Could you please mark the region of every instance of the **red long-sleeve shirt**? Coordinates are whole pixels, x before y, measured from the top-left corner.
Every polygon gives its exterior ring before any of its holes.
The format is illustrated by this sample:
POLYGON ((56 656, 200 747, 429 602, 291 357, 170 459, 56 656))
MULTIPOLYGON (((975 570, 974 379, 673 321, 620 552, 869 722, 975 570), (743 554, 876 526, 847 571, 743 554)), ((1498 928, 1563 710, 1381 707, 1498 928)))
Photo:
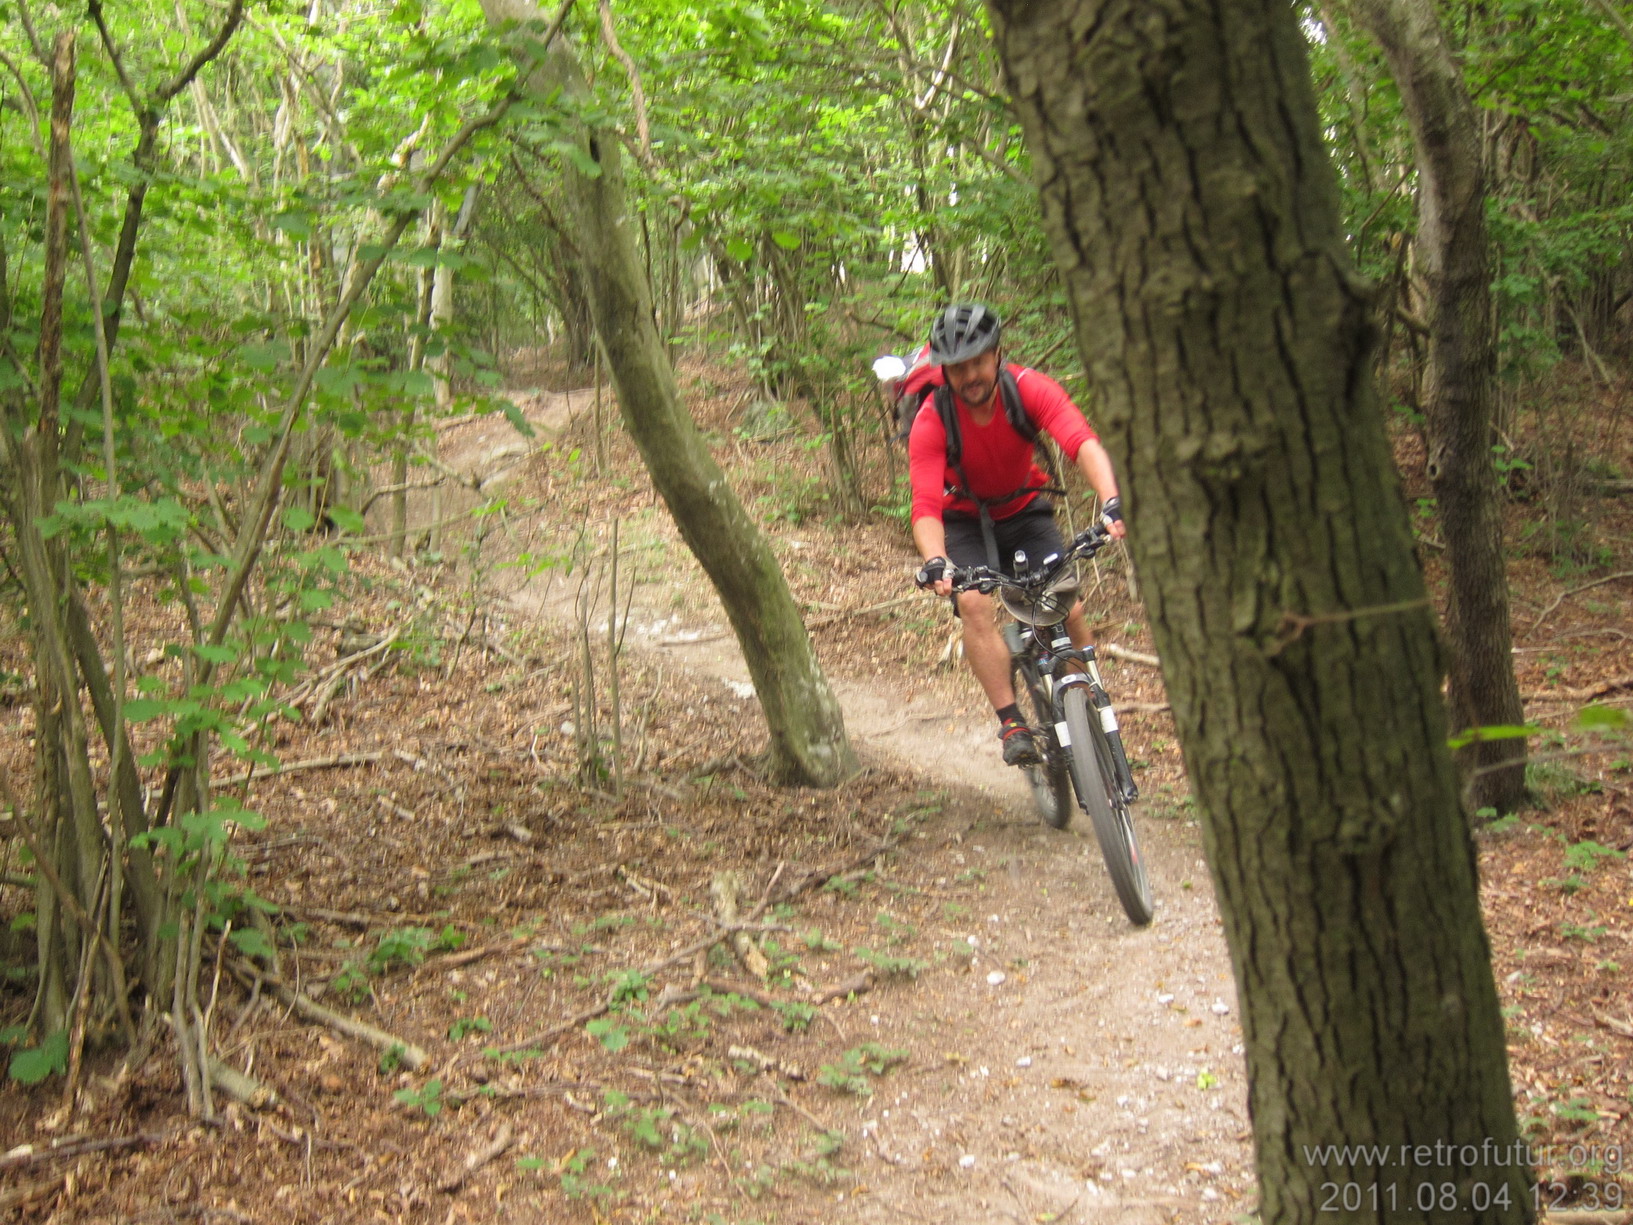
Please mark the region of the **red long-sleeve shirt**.
MULTIPOLYGON (((969 483, 968 493, 980 498, 999 498, 1024 487, 1035 490, 1049 483, 1047 475, 1035 462, 1034 449, 1009 423, 995 391, 995 412, 987 426, 976 426, 966 405, 955 396, 962 450, 962 469, 969 483)), ((931 397, 924 400, 909 434, 909 468, 912 494, 911 519, 942 518, 949 511, 978 515, 978 507, 971 499, 954 497, 948 487, 961 484, 958 476, 946 461, 946 432, 931 397)), ((1007 369, 1015 377, 1022 407, 1038 427, 1058 442, 1066 456, 1074 461, 1082 444, 1097 437, 1059 383, 1032 369, 1008 363, 1007 369)), ((1004 504, 989 507, 995 519, 1005 519, 1021 511, 1038 496, 1033 491, 1004 504)))

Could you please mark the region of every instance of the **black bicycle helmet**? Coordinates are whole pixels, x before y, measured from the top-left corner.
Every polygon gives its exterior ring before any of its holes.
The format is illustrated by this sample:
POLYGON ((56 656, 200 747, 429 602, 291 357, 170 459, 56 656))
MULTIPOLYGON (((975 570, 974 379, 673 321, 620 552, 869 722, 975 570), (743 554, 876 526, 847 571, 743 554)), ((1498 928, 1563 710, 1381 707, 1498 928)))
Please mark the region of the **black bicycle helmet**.
POLYGON ((991 311, 981 304, 956 304, 946 309, 933 323, 930 334, 930 360, 933 364, 942 365, 965 361, 996 347, 1000 336, 1000 319, 991 311))

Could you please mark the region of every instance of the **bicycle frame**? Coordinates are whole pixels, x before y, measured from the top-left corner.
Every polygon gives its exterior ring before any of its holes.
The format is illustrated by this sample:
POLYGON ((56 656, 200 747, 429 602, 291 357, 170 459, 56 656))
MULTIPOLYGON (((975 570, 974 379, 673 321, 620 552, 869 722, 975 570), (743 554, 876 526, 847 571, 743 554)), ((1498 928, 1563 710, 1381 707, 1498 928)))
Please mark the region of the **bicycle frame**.
POLYGON ((1013 653, 1029 655, 1049 694, 1053 710, 1056 736, 1063 747, 1071 747, 1063 715, 1065 695, 1073 685, 1088 685, 1091 704, 1099 718, 1111 749, 1119 786, 1127 802, 1137 799, 1139 792, 1126 757, 1114 708, 1102 681, 1093 644, 1080 648, 1071 643, 1063 621, 1047 627, 1048 639, 1042 637, 1038 627, 1016 624, 1017 636, 1010 644, 1013 653), (1073 664, 1081 665, 1079 670, 1065 671, 1057 678, 1057 670, 1073 664))

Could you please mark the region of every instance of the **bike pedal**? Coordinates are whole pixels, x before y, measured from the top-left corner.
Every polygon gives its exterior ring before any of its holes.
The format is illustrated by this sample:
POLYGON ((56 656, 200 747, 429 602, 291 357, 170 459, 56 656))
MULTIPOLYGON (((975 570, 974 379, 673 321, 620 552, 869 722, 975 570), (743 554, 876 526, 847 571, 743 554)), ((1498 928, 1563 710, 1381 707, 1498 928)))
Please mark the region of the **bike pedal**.
POLYGON ((1122 788, 1122 794, 1125 802, 1131 803, 1138 799, 1140 794, 1138 787, 1132 784, 1128 784, 1122 788))

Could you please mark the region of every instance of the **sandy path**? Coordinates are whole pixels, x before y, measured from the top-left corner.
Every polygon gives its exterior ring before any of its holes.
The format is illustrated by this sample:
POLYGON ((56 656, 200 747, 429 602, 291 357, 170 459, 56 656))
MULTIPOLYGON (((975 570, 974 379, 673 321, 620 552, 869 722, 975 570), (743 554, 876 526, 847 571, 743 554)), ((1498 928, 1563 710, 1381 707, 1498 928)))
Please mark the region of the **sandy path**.
MULTIPOLYGON (((979 914, 948 905, 943 936, 964 936, 978 949, 965 975, 935 977, 940 985, 863 996, 835 1012, 838 1023, 855 1044, 871 1040, 912 1051, 910 1068, 883 1080, 871 1099, 835 1099, 830 1122, 866 1140, 865 1156, 848 1147, 843 1162, 861 1181, 848 1192, 837 1192, 807 1219, 866 1222, 990 1220, 1147 1222, 1226 1219, 1250 1209, 1254 1198, 1243 1067, 1229 965, 1194 821, 1135 818, 1158 900, 1157 919, 1144 931, 1129 926, 1118 905, 1085 815, 1061 833, 1039 823, 1020 773, 1005 768, 986 720, 953 716, 927 696, 908 700, 887 684, 835 682, 850 736, 862 757, 925 773, 927 785, 973 793, 983 817, 941 839, 939 880, 973 874, 983 884, 979 914)), ((671 668, 717 679, 753 718, 747 670, 711 590, 693 584, 684 617, 652 611, 665 594, 646 589, 631 615, 626 648, 656 654, 671 668)), ((444 435, 444 462, 487 483, 513 467, 515 434, 491 419, 444 435)), ((574 591, 540 579, 513 592, 508 603, 525 617, 572 620, 574 591)), ((539 396, 527 405, 530 418, 550 430, 564 425, 570 407, 563 397, 539 396)), ((574 393, 572 408, 588 402, 588 393, 574 393)))

